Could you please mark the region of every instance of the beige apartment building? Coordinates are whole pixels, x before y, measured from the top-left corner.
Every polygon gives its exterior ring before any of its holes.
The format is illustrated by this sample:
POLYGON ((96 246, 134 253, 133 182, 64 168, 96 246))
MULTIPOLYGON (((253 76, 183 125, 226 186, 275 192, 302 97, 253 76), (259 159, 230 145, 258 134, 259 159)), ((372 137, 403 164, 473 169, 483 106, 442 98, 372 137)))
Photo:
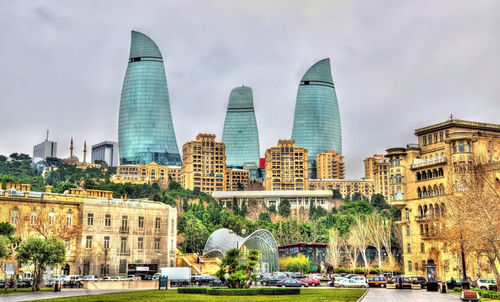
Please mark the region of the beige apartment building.
POLYGON ((148 184, 157 183, 163 188, 166 188, 171 181, 180 182, 181 180, 180 174, 181 170, 181 166, 168 166, 160 165, 154 162, 146 165, 122 165, 117 167, 116 174, 111 177, 111 182, 118 183, 148 184))
POLYGON ((325 152, 317 154, 316 159, 317 179, 345 179, 345 171, 344 156, 335 152, 335 151, 330 150, 325 152))
POLYGON ((453 181, 455 173, 463 167, 473 162, 479 162, 492 164, 500 163, 500 125, 454 119, 417 129, 415 133, 419 144, 387 149, 386 157, 390 159, 390 183, 389 196, 390 204, 401 209, 402 219, 401 223, 403 238, 404 270, 406 275, 424 275, 428 261, 437 265, 437 275, 439 280, 448 280, 452 277, 459 277, 459 264, 456 257, 447 252, 442 243, 437 240, 432 225, 433 219, 442 216, 446 210, 446 194, 452 194, 453 181))
MULTIPOLYGON (((71 189, 63 194, 51 193, 51 186, 47 187, 45 192, 32 192, 29 185, 7 184, 3 187, 0 183, 0 221, 10 222, 16 229, 16 235, 26 238, 30 236, 53 236, 65 242, 67 252, 65 264, 60 269, 48 270, 52 275, 63 274, 96 275, 100 276, 111 275, 144 274, 152 275, 162 267, 175 265, 177 210, 163 203, 144 200, 113 199, 111 191, 71 189)), ((26 276, 30 274, 30 267, 22 267, 18 273, 26 276)))
POLYGON ((244 189, 248 186, 250 178, 250 171, 242 170, 233 170, 226 168, 225 143, 215 141, 216 134, 198 134, 195 141, 186 142, 183 146, 183 161, 181 169, 181 184, 184 188, 192 190, 197 186, 203 192, 227 191, 234 188, 239 189, 244 189))
POLYGON ((278 145, 267 149, 265 153, 265 180, 264 185, 266 190, 307 190, 308 186, 308 150, 303 147, 295 146, 295 140, 279 140, 278 145))
POLYGON ((371 179, 358 180, 342 179, 309 179, 309 190, 335 190, 339 191, 343 198, 350 197, 355 193, 360 193, 366 200, 370 200, 371 196, 374 194, 375 188, 375 182, 371 179))
POLYGON ((364 161, 365 179, 373 179, 375 188, 374 193, 383 195, 388 201, 389 193, 390 172, 389 170, 390 164, 389 159, 384 157, 384 155, 376 154, 372 156, 365 158, 364 161))

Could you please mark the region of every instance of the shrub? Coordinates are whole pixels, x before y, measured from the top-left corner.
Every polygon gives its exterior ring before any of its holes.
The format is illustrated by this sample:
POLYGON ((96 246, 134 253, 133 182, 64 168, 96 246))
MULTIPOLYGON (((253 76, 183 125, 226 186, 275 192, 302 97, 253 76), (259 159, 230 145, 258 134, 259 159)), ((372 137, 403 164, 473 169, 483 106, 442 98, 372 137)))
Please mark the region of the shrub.
POLYGON ((380 268, 376 267, 375 268, 371 268, 369 272, 371 274, 379 274, 380 272, 380 268))
POLYGON ((243 296, 266 295, 296 295, 300 294, 300 288, 286 288, 282 289, 280 288, 249 288, 245 289, 223 288, 178 288, 178 293, 183 294, 204 294, 218 296, 243 296))
POLYGON ((454 287, 453 290, 454 292, 458 292, 458 293, 462 291, 462 288, 460 287, 454 287))
POLYGON ((412 284, 416 284, 414 285, 419 284, 418 280, 416 279, 415 279, 413 281, 412 279, 412 284))
POLYGON ((394 284, 394 281, 392 279, 388 279, 386 283, 389 284, 394 284))
POLYGON ((359 267, 355 267, 357 268, 354 268, 353 273, 358 274, 363 274, 364 272, 364 268, 359 267))
POLYGON ((334 270, 335 273, 349 273, 350 269, 349 271, 349 268, 345 267, 336 267, 334 270))

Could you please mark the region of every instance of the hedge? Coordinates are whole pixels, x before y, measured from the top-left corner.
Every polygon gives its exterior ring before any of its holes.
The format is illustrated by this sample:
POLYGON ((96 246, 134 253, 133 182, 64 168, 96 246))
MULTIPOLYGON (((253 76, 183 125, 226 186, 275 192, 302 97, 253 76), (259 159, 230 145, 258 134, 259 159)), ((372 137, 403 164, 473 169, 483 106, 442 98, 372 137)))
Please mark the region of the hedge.
POLYGON ((500 292, 498 292, 487 290, 476 289, 472 289, 472 291, 478 292, 481 297, 486 298, 496 299, 500 299, 500 292))
POLYGON ((243 289, 221 288, 178 288, 178 293, 183 294, 203 294, 219 296, 243 296, 266 295, 300 295, 300 288, 253 288, 243 289))

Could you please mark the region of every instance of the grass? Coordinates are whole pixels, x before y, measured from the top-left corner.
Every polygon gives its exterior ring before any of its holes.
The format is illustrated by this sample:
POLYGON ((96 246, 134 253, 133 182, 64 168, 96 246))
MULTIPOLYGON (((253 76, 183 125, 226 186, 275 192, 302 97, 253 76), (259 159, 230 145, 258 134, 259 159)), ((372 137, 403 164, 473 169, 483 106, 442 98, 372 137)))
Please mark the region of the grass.
POLYGON ((214 296, 195 294, 178 294, 176 290, 160 290, 138 291, 122 293, 84 296, 69 298, 63 298, 48 300, 43 300, 46 301, 136 301, 199 301, 208 302, 212 301, 223 302, 248 301, 302 301, 300 302, 315 301, 352 302, 357 301, 364 293, 366 289, 302 289, 300 295, 280 296, 214 296))
MULTIPOLYGON (((32 289, 30 288, 18 288, 17 291, 12 290, 14 289, 9 288, 7 291, 2 288, 1 290, 0 288, 0 295, 10 294, 23 293, 28 293, 32 292, 32 289)), ((51 288, 42 288, 41 291, 53 291, 53 289, 51 288)))
MULTIPOLYGON (((481 301, 486 302, 500 302, 500 300, 496 299, 486 298, 481 297, 481 301)), ((458 296, 461 294, 456 292, 450 291, 449 292, 449 293, 454 294, 458 296)))

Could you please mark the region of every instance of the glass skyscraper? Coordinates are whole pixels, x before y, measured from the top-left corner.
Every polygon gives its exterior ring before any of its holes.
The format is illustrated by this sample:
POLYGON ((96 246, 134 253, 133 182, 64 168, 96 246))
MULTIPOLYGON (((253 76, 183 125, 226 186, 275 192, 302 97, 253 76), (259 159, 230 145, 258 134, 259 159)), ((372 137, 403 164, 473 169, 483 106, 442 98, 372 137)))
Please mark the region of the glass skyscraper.
POLYGON ((329 57, 318 62, 308 69, 301 80, 298 90, 294 118, 293 130, 291 138, 295 140, 297 146, 302 146, 307 148, 309 152, 310 172, 310 177, 315 178, 314 169, 314 164, 317 154, 329 150, 333 150, 342 155, 341 123, 338 103, 334 85, 332 78, 329 57))
POLYGON ((147 164, 153 162, 163 165, 180 165, 181 161, 176 140, 172 119, 166 78, 162 56, 156 44, 148 36, 136 31, 132 31, 130 55, 121 94, 121 98, 119 118, 119 151, 121 164, 147 164))
POLYGON ((245 162, 254 162, 256 165, 259 161, 259 141, 258 132, 254 109, 252 88, 243 86, 232 89, 230 94, 222 137, 222 141, 226 147, 226 163, 228 167, 242 167, 245 162))

